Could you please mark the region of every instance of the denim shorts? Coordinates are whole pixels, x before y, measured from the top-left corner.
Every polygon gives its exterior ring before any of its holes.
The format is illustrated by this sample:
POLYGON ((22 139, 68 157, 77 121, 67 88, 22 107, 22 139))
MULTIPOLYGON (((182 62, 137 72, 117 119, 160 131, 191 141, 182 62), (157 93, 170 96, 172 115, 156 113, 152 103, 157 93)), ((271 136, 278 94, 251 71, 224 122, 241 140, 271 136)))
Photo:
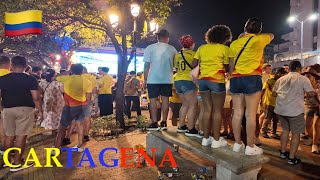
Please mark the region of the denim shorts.
POLYGON ((195 92, 197 89, 196 85, 191 81, 181 80, 177 81, 175 81, 174 84, 176 91, 177 94, 185 94, 191 92, 195 92))
POLYGON ((71 107, 66 105, 65 105, 63 109, 60 121, 60 124, 64 127, 66 127, 70 125, 73 120, 82 122, 83 121, 85 117, 84 110, 85 109, 82 105, 78 106, 71 107))
POLYGON ((200 80, 198 81, 199 85, 199 91, 202 92, 208 91, 220 93, 221 92, 226 92, 226 90, 225 83, 218 83, 206 80, 200 80))
POLYGON ((249 95, 262 91, 262 79, 260 75, 253 75, 251 76, 247 76, 231 78, 230 83, 230 90, 231 94, 242 94, 249 95))

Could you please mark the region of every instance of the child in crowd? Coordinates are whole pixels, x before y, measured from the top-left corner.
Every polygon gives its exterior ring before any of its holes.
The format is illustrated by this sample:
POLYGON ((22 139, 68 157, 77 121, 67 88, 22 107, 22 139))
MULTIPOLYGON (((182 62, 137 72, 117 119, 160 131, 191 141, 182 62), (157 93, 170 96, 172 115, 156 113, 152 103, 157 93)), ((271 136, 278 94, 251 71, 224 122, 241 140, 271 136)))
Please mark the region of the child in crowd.
POLYGON ((178 125, 179 117, 179 113, 181 106, 182 106, 181 101, 177 93, 176 94, 176 90, 174 86, 173 85, 172 93, 172 97, 169 98, 169 102, 170 102, 169 106, 171 110, 171 114, 172 116, 168 118, 171 118, 173 127, 178 125))

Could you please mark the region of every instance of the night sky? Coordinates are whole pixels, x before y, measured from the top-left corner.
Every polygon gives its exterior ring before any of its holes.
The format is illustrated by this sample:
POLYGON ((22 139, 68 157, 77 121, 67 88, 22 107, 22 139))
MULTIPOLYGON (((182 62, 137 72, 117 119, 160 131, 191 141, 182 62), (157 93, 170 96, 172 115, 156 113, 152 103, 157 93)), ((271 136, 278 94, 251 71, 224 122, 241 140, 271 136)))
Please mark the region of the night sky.
POLYGON ((281 35, 282 35, 290 31, 290 29, 286 22, 286 20, 290 12, 290 0, 183 0, 183 5, 174 9, 165 26, 164 27, 170 32, 171 36, 170 44, 172 44, 179 49, 178 38, 185 34, 189 34, 193 36, 196 42, 196 47, 197 47, 204 43, 204 35, 207 30, 214 25, 219 24, 224 24, 230 27, 232 31, 235 40, 241 32, 242 34, 244 25, 247 19, 251 17, 259 17, 264 23, 263 32, 274 33, 276 37, 272 43, 277 43, 281 42, 281 35))

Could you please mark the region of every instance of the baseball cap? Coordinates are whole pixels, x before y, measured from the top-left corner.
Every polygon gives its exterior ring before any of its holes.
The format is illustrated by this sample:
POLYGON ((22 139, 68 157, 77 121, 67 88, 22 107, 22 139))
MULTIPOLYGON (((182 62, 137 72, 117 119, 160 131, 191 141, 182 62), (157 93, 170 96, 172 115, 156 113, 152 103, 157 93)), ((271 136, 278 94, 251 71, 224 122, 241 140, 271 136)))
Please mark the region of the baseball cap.
POLYGON ((169 33, 166 29, 162 29, 160 30, 156 33, 155 34, 159 36, 165 37, 169 37, 169 33))

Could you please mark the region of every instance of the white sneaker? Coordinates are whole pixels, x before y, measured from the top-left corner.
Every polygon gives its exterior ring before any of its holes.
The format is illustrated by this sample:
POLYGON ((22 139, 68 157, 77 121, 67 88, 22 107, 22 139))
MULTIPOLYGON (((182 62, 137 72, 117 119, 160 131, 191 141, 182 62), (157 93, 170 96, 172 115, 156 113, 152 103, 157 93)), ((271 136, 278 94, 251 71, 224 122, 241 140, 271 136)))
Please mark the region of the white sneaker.
POLYGON ((78 147, 78 145, 76 145, 73 147, 71 148, 77 148, 77 152, 81 153, 82 152, 84 151, 83 147, 78 147))
POLYGON ((0 150, 0 155, 3 156, 4 152, 5 151, 0 150))
POLYGON ((221 136, 217 142, 214 138, 211 139, 213 139, 211 147, 214 148, 218 148, 223 147, 227 145, 227 141, 222 137, 221 136))
POLYGON ((202 141, 202 146, 210 146, 208 145, 212 144, 213 139, 210 135, 209 138, 203 138, 202 141))
POLYGON ((245 149, 245 146, 243 142, 240 143, 242 144, 234 143, 233 147, 233 151, 236 152, 240 152, 240 151, 245 149))
POLYGON ((255 145, 254 146, 252 149, 250 146, 246 146, 245 153, 247 155, 259 155, 263 154, 263 149, 255 145))

